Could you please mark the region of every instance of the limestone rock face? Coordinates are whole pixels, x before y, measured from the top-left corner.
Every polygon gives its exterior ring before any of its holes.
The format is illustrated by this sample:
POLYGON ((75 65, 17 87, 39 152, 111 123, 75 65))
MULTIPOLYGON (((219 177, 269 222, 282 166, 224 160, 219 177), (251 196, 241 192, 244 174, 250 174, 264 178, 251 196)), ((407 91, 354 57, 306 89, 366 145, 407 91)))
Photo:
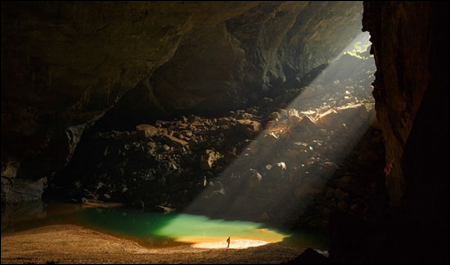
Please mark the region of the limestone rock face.
POLYGON ((240 13, 257 4, 253 3, 234 4, 220 3, 213 4, 198 2, 183 3, 143 2, 139 3, 115 2, 70 3, 64 2, 44 3, 2 2, 2 71, 2 166, 5 158, 18 157, 22 165, 18 175, 35 178, 47 175, 65 165, 70 158, 86 125, 92 123, 108 109, 128 90, 134 87, 144 77, 148 76, 159 66, 166 62, 172 57, 182 38, 195 25, 206 20, 217 12, 240 13))
POLYGON ((346 216, 337 217, 331 224, 330 263, 413 263, 420 259, 422 263, 437 264, 448 263, 449 199, 449 78, 449 3, 437 1, 421 2, 386 2, 364 1, 363 30, 369 31, 371 35, 372 49, 377 67, 373 93, 376 101, 376 112, 383 134, 386 152, 385 181, 391 207, 389 211, 381 212, 368 222, 357 218, 346 216), (439 242, 439 244, 426 245, 421 242, 439 242))
MULTIPOLYGON (((386 175, 386 183, 389 193, 392 206, 399 206, 409 182, 405 177, 402 161, 405 154, 405 147, 411 135, 411 131, 418 112, 423 103, 424 94, 431 88, 434 79, 438 74, 439 70, 432 67, 432 60, 436 57, 435 53, 444 48, 437 40, 429 37, 435 33, 438 21, 432 19, 433 13, 433 4, 423 2, 419 3, 386 3, 382 4, 368 1, 365 5, 365 13, 363 21, 363 29, 370 32, 373 45, 372 50, 376 61, 377 69, 373 92, 376 102, 377 117, 382 127, 386 149, 386 167, 391 168, 386 175)), ((437 117, 427 117, 432 120, 437 117)), ((448 98, 442 95, 442 99, 448 98)))
POLYGON ((157 111, 166 114, 174 114, 185 112, 213 116, 223 114, 227 111, 244 107, 253 104, 264 95, 279 93, 283 88, 299 85, 309 81, 306 76, 312 70, 325 64, 340 52, 360 31, 361 7, 360 3, 340 2, 263 2, 239 14, 235 13, 207 25, 200 25, 185 36, 171 59, 159 68, 150 76, 145 89, 132 91, 121 103, 120 110, 115 117, 126 116, 128 120, 136 119, 140 114, 157 111), (146 100, 146 104, 135 106, 136 100, 146 100))

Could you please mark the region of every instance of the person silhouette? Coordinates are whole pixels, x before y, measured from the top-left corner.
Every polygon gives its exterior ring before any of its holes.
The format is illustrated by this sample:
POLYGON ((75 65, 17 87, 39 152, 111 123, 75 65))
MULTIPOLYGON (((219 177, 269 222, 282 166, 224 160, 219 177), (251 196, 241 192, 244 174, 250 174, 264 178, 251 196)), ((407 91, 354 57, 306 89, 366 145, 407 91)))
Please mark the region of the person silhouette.
POLYGON ((229 248, 231 240, 230 241, 230 237, 228 237, 228 239, 226 241, 228 245, 227 248, 229 248))

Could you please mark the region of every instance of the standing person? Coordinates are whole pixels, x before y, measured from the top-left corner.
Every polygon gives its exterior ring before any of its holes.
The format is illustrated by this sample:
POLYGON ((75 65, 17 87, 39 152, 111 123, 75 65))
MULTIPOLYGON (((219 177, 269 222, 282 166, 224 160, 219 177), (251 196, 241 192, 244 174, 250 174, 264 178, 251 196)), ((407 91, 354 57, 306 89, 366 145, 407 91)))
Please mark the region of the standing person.
POLYGON ((229 248, 231 240, 230 241, 230 237, 228 237, 228 239, 226 241, 228 245, 227 248, 229 248))

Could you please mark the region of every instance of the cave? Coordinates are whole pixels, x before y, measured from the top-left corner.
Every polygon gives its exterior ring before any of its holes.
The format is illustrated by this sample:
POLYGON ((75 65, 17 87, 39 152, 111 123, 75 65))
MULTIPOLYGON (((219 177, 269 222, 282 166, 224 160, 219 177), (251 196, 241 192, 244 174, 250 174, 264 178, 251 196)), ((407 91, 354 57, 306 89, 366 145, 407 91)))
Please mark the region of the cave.
POLYGON ((1 198, 2 202, 1 253, 2 263, 196 263, 399 264, 411 263, 448 264, 449 188, 448 2, 321 1, 225 2, 182 1, 100 2, 37 2, 1 1, 1 198))

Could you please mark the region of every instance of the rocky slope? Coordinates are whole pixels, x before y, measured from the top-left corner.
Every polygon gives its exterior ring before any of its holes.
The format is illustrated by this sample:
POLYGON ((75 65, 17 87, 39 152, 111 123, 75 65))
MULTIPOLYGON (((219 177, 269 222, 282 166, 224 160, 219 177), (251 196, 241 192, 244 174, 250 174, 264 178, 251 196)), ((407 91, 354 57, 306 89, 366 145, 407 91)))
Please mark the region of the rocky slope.
POLYGON ((370 84, 375 70, 371 57, 365 60, 348 55, 344 55, 328 67, 319 78, 307 87, 290 89, 275 98, 265 97, 254 107, 231 112, 227 115, 219 118, 208 118, 192 115, 169 121, 158 120, 151 124, 137 125, 134 131, 94 132, 86 135, 81 143, 70 164, 53 179, 50 194, 59 192, 74 200, 118 201, 147 209, 186 210, 211 216, 246 219, 294 225, 299 222, 313 226, 326 227, 329 216, 338 210, 366 216, 373 205, 370 197, 376 194, 383 165, 383 149, 380 132, 374 128, 375 114, 370 84), (284 200, 274 199, 279 192, 284 193, 284 200), (348 71, 340 72, 344 66, 348 71), (276 206, 280 203, 287 206, 276 206))
POLYGON ((42 187, 43 179, 65 166, 70 159, 84 131, 122 98, 125 93, 140 84, 144 85, 124 97, 123 106, 117 108, 118 116, 112 115, 116 125, 130 126, 139 120, 166 116, 175 111, 214 110, 225 111, 242 107, 273 87, 295 80, 316 66, 326 63, 344 47, 360 29, 361 2, 119 2, 57 2, 35 3, 15 1, 1 3, 2 21, 2 90, 2 199, 17 201, 39 198, 39 194, 31 191, 35 185, 42 187), (16 176, 33 186, 21 185, 16 189, 16 176), (137 112, 146 113, 146 117, 132 119, 137 112), (7 192, 12 189, 28 190, 24 192, 7 192))

